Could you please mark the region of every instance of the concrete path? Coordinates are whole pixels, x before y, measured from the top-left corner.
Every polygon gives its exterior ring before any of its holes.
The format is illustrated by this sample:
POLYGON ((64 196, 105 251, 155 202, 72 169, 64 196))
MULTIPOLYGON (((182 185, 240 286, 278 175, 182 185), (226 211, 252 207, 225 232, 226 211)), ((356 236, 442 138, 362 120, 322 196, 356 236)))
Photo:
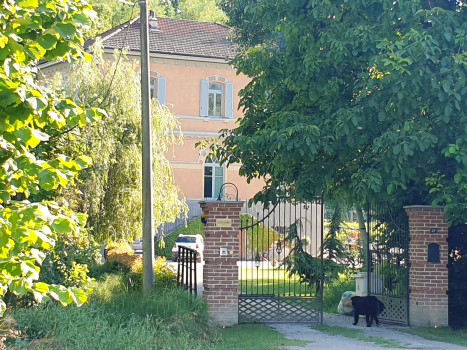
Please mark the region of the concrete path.
MULTIPOLYGON (((290 350, 360 350, 389 349, 386 347, 378 346, 373 343, 358 340, 338 335, 333 335, 312 329, 310 324, 300 323, 270 323, 268 324, 291 339, 297 339, 311 342, 304 347, 291 346, 287 348, 290 350)), ((324 324, 332 326, 338 326, 362 330, 367 337, 372 336, 381 337, 394 340, 402 344, 403 348, 390 348, 396 350, 408 349, 425 350, 467 350, 467 347, 427 340, 423 338, 398 331, 402 327, 380 324, 380 327, 367 327, 364 318, 360 318, 358 326, 352 326, 353 317, 335 314, 326 314, 325 312, 323 319, 324 324)), ((202 297, 203 289, 203 268, 205 261, 197 264, 198 295, 202 297)), ((176 271, 178 263, 168 262, 176 271)))
MULTIPOLYGON (((311 342, 307 346, 303 347, 293 346, 287 348, 290 350, 359 350, 384 349, 389 349, 386 347, 378 346, 373 343, 358 340, 337 335, 332 335, 312 329, 310 324, 296 323, 268 324, 291 339, 297 339, 311 342)), ((360 319, 358 326, 352 326, 352 316, 346 316, 334 314, 324 314, 323 323, 332 326, 338 326, 362 330, 366 336, 375 336, 395 340, 405 347, 397 348, 390 348, 397 350, 407 349, 430 350, 466 350, 467 347, 427 340, 423 338, 398 331, 401 327, 380 324, 380 327, 366 327, 364 319, 360 319)))

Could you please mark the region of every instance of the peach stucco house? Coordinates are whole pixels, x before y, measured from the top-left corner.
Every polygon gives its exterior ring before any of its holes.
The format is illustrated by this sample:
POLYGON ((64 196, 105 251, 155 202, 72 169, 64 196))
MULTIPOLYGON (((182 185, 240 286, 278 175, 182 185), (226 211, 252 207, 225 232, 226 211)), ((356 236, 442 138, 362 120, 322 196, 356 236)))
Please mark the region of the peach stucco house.
MULTIPOLYGON (((223 167, 195 147, 196 143, 206 138, 216 137, 221 129, 235 127, 235 120, 242 117, 242 112, 238 110, 239 99, 238 92, 250 81, 245 75, 236 75, 236 70, 227 62, 235 56, 236 46, 228 40, 229 28, 220 24, 168 18, 154 18, 149 21, 150 27, 151 96, 156 97, 160 103, 165 104, 180 120, 185 144, 176 147, 174 157, 169 157, 173 167, 176 183, 181 189, 188 202, 196 202, 200 200, 217 198, 222 183, 231 182, 237 186, 240 199, 249 199, 263 186, 260 180, 249 184, 238 175, 239 166, 223 167)), ((128 59, 139 59, 140 52, 139 17, 105 32, 101 36, 106 56, 111 59, 114 49, 128 48, 128 59)), ((54 68, 54 63, 50 62, 41 68, 44 74, 52 74, 58 67, 54 68)))

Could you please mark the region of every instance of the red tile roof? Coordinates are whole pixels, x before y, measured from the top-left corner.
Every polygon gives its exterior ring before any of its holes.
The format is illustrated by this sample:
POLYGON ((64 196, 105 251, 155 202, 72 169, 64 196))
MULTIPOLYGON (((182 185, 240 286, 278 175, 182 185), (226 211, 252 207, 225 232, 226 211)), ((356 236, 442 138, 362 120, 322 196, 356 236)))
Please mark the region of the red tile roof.
MULTIPOLYGON (((229 28, 221 24, 169 18, 157 18, 157 29, 154 28, 150 29, 150 34, 149 45, 151 53, 156 53, 191 56, 212 58, 231 59, 236 55, 237 46, 228 40, 229 34, 229 28)), ((112 29, 100 35, 103 41, 103 45, 105 49, 116 49, 124 47, 133 51, 140 51, 140 24, 139 17, 112 29)), ((85 46, 87 47, 95 40, 88 40, 85 46)))

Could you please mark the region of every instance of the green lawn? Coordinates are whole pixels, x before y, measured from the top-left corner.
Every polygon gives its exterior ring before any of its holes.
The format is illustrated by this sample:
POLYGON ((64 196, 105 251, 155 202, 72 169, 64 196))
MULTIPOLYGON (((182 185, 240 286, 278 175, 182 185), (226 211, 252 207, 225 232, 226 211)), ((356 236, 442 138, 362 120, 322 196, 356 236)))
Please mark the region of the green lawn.
POLYGON ((300 282, 299 278, 296 276, 290 276, 284 269, 264 268, 239 269, 239 287, 243 293, 250 294, 271 294, 285 296, 316 296, 314 289, 311 289, 309 284, 300 282))
POLYGON ((221 341, 214 345, 211 349, 214 350, 276 350, 283 349, 287 346, 301 346, 303 347, 309 343, 301 340, 292 340, 286 339, 285 335, 276 331, 270 327, 263 325, 253 324, 230 327, 226 327, 218 330, 221 337, 221 341))
POLYGON ((448 327, 412 327, 410 328, 404 328, 398 329, 402 332, 420 336, 426 339, 465 346, 467 347, 467 329, 454 330, 448 327))

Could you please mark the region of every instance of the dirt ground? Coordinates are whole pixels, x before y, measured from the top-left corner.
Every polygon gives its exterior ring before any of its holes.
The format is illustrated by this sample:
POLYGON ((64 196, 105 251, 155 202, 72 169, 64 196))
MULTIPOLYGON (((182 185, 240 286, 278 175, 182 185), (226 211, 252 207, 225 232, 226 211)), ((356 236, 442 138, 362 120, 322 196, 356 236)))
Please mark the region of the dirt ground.
MULTIPOLYGON (((312 329, 310 324, 296 323, 292 324, 276 323, 270 325, 290 339, 297 339, 311 342, 305 347, 296 347, 298 346, 287 347, 291 350, 359 350, 382 349, 389 349, 386 347, 378 346, 372 343, 337 335, 332 335, 312 329)), ((427 340, 423 338, 397 331, 403 327, 382 324, 378 327, 374 326, 367 328, 364 319, 361 318, 357 326, 352 325, 353 320, 352 316, 347 316, 325 313, 323 317, 323 323, 332 326, 338 326, 362 330, 364 331, 365 336, 376 336, 394 340, 405 346, 400 348, 390 348, 395 350, 404 349, 437 350, 466 350, 467 347, 427 340)))

